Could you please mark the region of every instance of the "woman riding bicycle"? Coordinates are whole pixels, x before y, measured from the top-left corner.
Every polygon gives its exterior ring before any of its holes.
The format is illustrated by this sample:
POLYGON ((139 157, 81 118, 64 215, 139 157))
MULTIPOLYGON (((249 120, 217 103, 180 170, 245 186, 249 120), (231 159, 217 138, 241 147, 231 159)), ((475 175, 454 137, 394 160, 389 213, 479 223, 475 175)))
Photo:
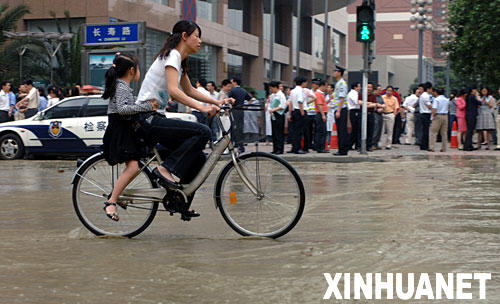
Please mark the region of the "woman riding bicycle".
MULTIPOLYGON (((189 107, 213 116, 221 105, 229 100, 217 100, 201 93, 192 86, 188 74, 187 56, 198 51, 201 45, 201 29, 196 23, 184 20, 176 23, 171 34, 160 51, 146 74, 137 99, 137 105, 160 104, 160 92, 189 107), (208 103, 213 105, 201 104, 208 103)), ((211 136, 211 130, 205 125, 199 123, 170 119, 154 112, 146 112, 139 115, 138 123, 149 143, 159 143, 170 151, 169 155, 165 158, 161 165, 152 172, 158 177, 160 185, 166 188, 173 189, 179 188, 181 184, 189 183, 197 174, 205 162, 206 158, 203 150, 211 136), (172 173, 180 179, 179 183, 175 182, 172 173)), ((200 215, 192 211, 183 211, 184 215, 191 217, 200 215)), ((194 194, 188 198, 190 204, 193 198, 194 194)))

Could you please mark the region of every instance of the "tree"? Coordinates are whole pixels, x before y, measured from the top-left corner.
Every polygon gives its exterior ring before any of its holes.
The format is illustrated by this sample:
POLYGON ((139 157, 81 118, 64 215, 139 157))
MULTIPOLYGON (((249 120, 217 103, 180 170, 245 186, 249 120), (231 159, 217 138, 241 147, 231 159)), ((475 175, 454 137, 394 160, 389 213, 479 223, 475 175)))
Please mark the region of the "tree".
MULTIPOLYGON (((446 87, 446 69, 444 69, 434 73, 434 82, 433 86, 445 89, 446 87)), ((450 90, 458 90, 462 88, 467 86, 465 82, 460 79, 455 75, 454 71, 450 69, 450 90)))
POLYGON ((24 5, 20 5, 13 8, 9 10, 9 5, 5 3, 0 5, 0 46, 6 41, 6 37, 3 35, 3 31, 10 31, 16 28, 16 25, 19 20, 22 19, 25 14, 29 13, 28 7, 24 5))
MULTIPOLYGON (((0 78, 10 81, 16 84, 18 79, 19 71, 19 56, 17 52, 21 47, 26 47, 26 51, 23 57, 23 78, 46 82, 50 83, 51 58, 48 52, 53 50, 57 47, 58 41, 43 39, 38 39, 27 37, 13 40, 6 45, 0 54, 0 58, 4 59, 0 63, 0 78)), ((61 46, 54 58, 53 84, 60 87, 67 87, 80 82, 81 46, 81 40, 78 32, 78 28, 73 28, 69 12, 65 11, 65 19, 68 25, 69 31, 75 34, 71 40, 67 41, 63 41, 61 46)), ((59 33, 63 33, 61 25, 54 12, 50 12, 59 33)), ((40 32, 44 32, 43 28, 39 28, 40 32)))
POLYGON ((479 1, 475 0, 456 0, 449 2, 449 23, 451 31, 455 33, 456 38, 445 46, 445 49, 450 52, 451 67, 456 73, 458 77, 465 80, 469 84, 480 84, 496 87, 500 84, 500 70, 497 65, 500 61, 500 53, 498 50, 498 43, 500 40, 500 24, 497 17, 500 16, 500 0, 479 1))

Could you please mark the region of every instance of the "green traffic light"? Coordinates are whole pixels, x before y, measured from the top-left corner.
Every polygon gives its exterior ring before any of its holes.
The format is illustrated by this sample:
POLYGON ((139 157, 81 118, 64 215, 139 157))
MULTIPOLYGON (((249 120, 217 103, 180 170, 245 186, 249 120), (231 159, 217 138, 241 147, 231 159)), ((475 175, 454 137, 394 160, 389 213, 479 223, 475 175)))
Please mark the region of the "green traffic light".
POLYGON ((363 23, 362 26, 360 33, 361 39, 361 40, 366 41, 370 40, 372 35, 372 34, 369 28, 367 23, 363 23))

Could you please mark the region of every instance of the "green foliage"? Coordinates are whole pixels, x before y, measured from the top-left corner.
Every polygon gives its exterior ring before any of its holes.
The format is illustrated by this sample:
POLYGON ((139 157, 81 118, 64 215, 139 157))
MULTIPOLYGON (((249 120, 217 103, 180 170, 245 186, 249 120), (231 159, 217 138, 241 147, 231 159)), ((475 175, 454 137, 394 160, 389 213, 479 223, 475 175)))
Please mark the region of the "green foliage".
POLYGON ((3 31, 10 31, 16 28, 16 23, 21 19, 22 19, 25 14, 29 13, 28 7, 24 5, 20 5, 13 8, 9 10, 9 5, 5 3, 0 5, 0 46, 6 41, 6 37, 3 35, 3 31))
POLYGON ((449 20, 450 28, 455 34, 457 38, 444 47, 450 52, 451 66, 459 78, 463 79, 469 84, 475 84, 479 83, 495 87, 500 86, 500 70, 497 65, 500 61, 499 43, 500 39, 500 24, 497 17, 500 16, 500 0, 456 0, 449 2, 449 20))
MULTIPOLYGON (((19 80, 19 65, 20 59, 18 52, 22 47, 26 47, 26 51, 22 57, 22 69, 23 79, 31 79, 50 83, 50 77, 51 61, 49 53, 54 51, 57 48, 59 41, 54 40, 27 38, 11 40, 4 48, 0 54, 3 59, 0 63, 0 79, 8 80, 17 85, 19 80)), ((65 11, 65 19, 68 24, 69 31, 75 34, 71 40, 67 41, 63 41, 59 49, 54 57, 53 65, 53 84, 60 87, 67 87, 80 82, 81 58, 81 39, 79 33, 79 28, 72 25, 70 16, 68 11, 65 11)), ((60 20, 56 18, 55 12, 50 12, 59 33, 63 33, 60 20)), ((42 32, 45 30, 39 28, 42 32)))

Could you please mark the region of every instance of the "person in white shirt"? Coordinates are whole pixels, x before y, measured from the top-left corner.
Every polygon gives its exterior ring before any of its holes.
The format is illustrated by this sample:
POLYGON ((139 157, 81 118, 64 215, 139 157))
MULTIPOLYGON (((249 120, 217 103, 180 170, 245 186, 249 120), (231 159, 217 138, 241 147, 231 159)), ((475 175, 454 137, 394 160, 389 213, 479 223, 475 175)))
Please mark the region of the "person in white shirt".
MULTIPOLYGON (((195 108, 188 108, 187 112, 192 114, 196 117, 198 122, 203 124, 207 124, 208 122, 207 116, 205 115, 195 108)), ((207 85, 207 81, 204 79, 198 79, 196 83, 196 90, 207 96, 211 96, 209 91, 205 88, 207 85)), ((202 103, 203 105, 207 105, 206 103, 202 103)))
POLYGON ((419 103, 420 117, 422 129, 422 137, 421 141, 420 150, 429 150, 429 131, 431 120, 431 114, 432 102, 431 98, 432 90, 432 83, 428 82, 423 85, 424 91, 421 95, 419 99, 419 103))
POLYGON ((60 100, 57 95, 57 89, 54 87, 50 87, 48 90, 48 103, 47 107, 50 107, 58 103, 60 100))
POLYGON ((304 117, 304 137, 303 152, 309 152, 309 149, 314 149, 313 141, 314 137, 314 125, 316 113, 315 109, 316 97, 315 91, 318 89, 321 79, 313 79, 311 82, 311 89, 307 88, 304 88, 304 92, 305 98, 306 103, 304 103, 304 107, 306 114, 304 117))
POLYGON ((39 92, 37 88, 33 86, 33 80, 27 80, 23 82, 23 83, 28 91, 28 95, 21 100, 16 104, 16 108, 18 108, 21 113, 24 113, 24 117, 27 118, 34 116, 38 111, 40 103, 39 96, 39 92))
POLYGON ((351 84, 351 89, 347 96, 347 102, 351 128, 349 147, 350 149, 354 145, 358 151, 361 147, 361 114, 359 100, 359 93, 361 89, 361 84, 358 82, 351 84))
MULTIPOLYGON (((158 105, 161 100, 159 92, 163 91, 166 97, 170 96, 175 100, 187 106, 212 116, 217 112, 217 107, 232 101, 228 99, 219 101, 196 90, 191 84, 188 74, 188 56, 199 51, 201 44, 201 29, 197 24, 191 21, 183 20, 175 24, 171 33, 146 74, 136 101, 137 104, 152 103, 158 105), (206 105, 201 103, 208 103, 213 105, 206 105)), ((171 151, 154 173, 163 187, 174 189, 180 188, 180 184, 190 183, 196 176, 206 161, 206 155, 202 152, 211 136, 211 130, 205 125, 198 123, 168 118, 155 112, 145 112, 137 121, 141 128, 147 130, 148 140, 154 143, 159 143, 166 148, 171 151), (180 179, 179 183, 175 181, 173 174, 180 179)), ((180 212, 183 219, 189 219, 194 216, 200 216, 196 212, 188 210, 194 196, 194 194, 188 197, 188 203, 180 210, 174 210, 180 212)))
POLYGON ((219 96, 219 92, 217 92, 217 87, 214 81, 208 81, 207 84, 207 90, 210 94, 211 97, 215 99, 219 99, 218 96, 219 96))
POLYGON ((414 144, 412 140, 415 126, 415 108, 419 99, 420 98, 416 95, 417 89, 411 89, 412 93, 410 96, 406 97, 403 103, 402 107, 405 109, 406 113, 406 134, 404 139, 404 143, 405 145, 409 145, 414 144))
POLYGON ((2 81, 0 85, 1 86, 0 95, 0 123, 7 122, 10 120, 9 114, 10 108, 10 102, 8 92, 9 94, 10 88, 10 83, 5 81, 2 81))
MULTIPOLYGON (((212 98, 219 100, 219 92, 216 91, 217 87, 214 81, 210 81, 208 82, 207 83, 207 90, 212 98)), ((217 121, 218 120, 212 119, 211 123, 209 126, 212 132, 212 142, 216 142, 218 138, 219 131, 219 127, 217 121)))
POLYGON ((289 131, 289 135, 291 139, 292 145, 291 153, 300 154, 306 154, 301 148, 301 140, 303 136, 304 128, 304 118, 305 114, 304 107, 305 100, 304 89, 307 85, 307 79, 301 76, 295 77, 295 81, 296 86, 291 92, 290 98, 292 103, 291 124, 289 131))
POLYGON ((284 113, 286 109, 287 104, 286 98, 284 94, 279 88, 280 82, 276 81, 269 82, 269 88, 272 93, 268 107, 268 111, 271 117, 272 130, 273 146, 272 154, 284 154, 284 121, 285 123, 284 113))

